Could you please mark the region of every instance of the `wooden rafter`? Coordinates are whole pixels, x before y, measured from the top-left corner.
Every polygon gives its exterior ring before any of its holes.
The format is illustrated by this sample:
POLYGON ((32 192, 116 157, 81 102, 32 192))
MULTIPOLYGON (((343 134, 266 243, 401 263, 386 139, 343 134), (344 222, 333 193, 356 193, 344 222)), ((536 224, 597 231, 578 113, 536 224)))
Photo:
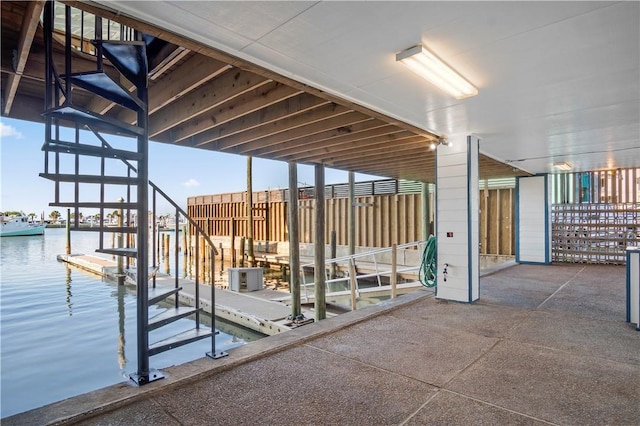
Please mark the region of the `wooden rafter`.
POLYGON ((17 49, 14 53, 13 63, 14 67, 13 73, 9 74, 4 90, 3 107, 3 114, 8 115, 11 110, 15 97, 29 54, 44 5, 44 0, 33 1, 28 3, 23 20, 18 42, 17 49))
POLYGON ((269 107, 304 92, 275 82, 271 82, 226 102, 205 114, 200 114, 185 122, 173 128, 170 133, 170 141, 176 143, 180 143, 193 136, 238 119, 246 115, 261 111, 265 108, 269 107))
POLYGON ((172 103, 171 108, 162 108, 150 116, 149 136, 152 137, 163 132, 200 114, 207 112, 233 98, 270 82, 263 77, 244 71, 236 69, 229 69, 216 78, 209 81, 205 84, 177 99, 172 103))

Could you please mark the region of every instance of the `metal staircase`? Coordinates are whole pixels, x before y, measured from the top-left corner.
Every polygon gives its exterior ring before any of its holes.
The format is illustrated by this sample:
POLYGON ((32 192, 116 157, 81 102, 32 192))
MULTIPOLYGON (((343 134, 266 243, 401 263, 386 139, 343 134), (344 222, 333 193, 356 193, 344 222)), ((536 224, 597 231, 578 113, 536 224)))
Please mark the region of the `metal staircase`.
MULTIPOLYGON (((150 236, 155 250, 155 220, 149 224, 149 187, 153 192, 153 218, 157 193, 164 197, 175 209, 189 220, 191 230, 203 237, 210 249, 212 260, 216 250, 210 239, 181 208, 148 180, 148 69, 147 45, 159 41, 134 31, 121 31, 119 40, 102 39, 103 23, 101 17, 95 16, 94 39, 90 41, 94 48, 96 71, 74 72, 74 59, 80 55, 74 45, 75 26, 71 6, 47 1, 43 16, 46 66, 45 120, 44 171, 41 176, 55 182, 55 197, 51 205, 73 209, 75 213, 72 229, 78 231, 96 232, 100 233, 98 252, 124 257, 136 267, 135 276, 137 288, 137 371, 130 376, 139 386, 164 377, 162 373, 149 367, 150 356, 205 338, 212 338, 212 350, 207 356, 218 358, 227 354, 215 350, 215 318, 212 314, 212 329, 200 328, 200 302, 197 277, 195 307, 179 306, 179 279, 176 271, 175 287, 167 290, 155 287, 155 257, 151 269, 149 265, 153 251, 149 252, 150 236), (127 123, 92 110, 88 101, 99 97, 137 113, 136 124, 127 123), (195 327, 176 336, 149 344, 150 332, 187 316, 195 316, 195 327), (100 209, 100 226, 83 228, 79 226, 80 208, 100 209), (174 308, 150 319, 148 306, 169 298, 174 298, 174 308), (105 211, 116 208, 122 212, 124 224, 114 227, 104 225, 105 211), (126 239, 127 247, 107 247, 104 240, 115 232, 136 237, 126 239), (54 55, 64 55, 64 72, 60 73, 55 66, 54 55), (53 32, 64 34, 64 43, 59 47, 53 32), (123 202, 110 201, 123 192, 127 194, 123 202), (64 30, 53 27, 59 21, 64 21, 64 30), (106 138, 119 139, 109 143, 106 138), (112 138, 113 134, 127 138, 112 138)), ((211 300, 214 307, 214 289, 211 285, 211 300)))

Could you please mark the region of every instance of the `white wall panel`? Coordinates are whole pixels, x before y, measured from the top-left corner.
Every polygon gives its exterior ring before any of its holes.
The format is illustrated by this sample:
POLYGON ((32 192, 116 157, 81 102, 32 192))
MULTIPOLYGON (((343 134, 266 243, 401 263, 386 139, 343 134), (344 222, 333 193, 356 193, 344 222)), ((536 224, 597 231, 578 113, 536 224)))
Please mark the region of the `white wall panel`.
POLYGON ((475 301, 479 296, 479 227, 478 142, 477 138, 463 136, 452 138, 453 146, 439 146, 437 154, 436 198, 438 262, 438 282, 436 296, 443 299, 467 302, 475 301), (447 273, 446 282, 443 273, 446 266, 447 273))
POLYGON ((550 263, 550 219, 548 181, 547 175, 536 176, 518 178, 517 182, 516 221, 516 261, 520 263, 550 263))

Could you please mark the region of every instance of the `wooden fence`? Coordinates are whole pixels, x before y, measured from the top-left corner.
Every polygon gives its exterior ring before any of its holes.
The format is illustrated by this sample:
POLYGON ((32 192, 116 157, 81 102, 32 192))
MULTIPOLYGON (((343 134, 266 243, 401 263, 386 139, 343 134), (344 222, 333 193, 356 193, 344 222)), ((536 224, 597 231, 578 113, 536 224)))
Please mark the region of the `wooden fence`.
MULTIPOLYGON (((416 241, 422 239, 422 205, 420 185, 401 181, 388 180, 356 183, 355 198, 356 246, 369 247, 384 247, 416 241)), ((480 232, 480 254, 514 255, 514 187, 493 187, 485 183, 481 191, 480 232)), ((188 202, 188 212, 204 230, 215 236, 243 236, 247 234, 246 192, 189 197, 188 202)), ((287 216, 288 190, 272 190, 253 193, 254 229, 254 239, 258 241, 281 242, 288 241, 287 216)), ((330 241, 330 233, 335 230, 337 245, 348 245, 348 196, 346 184, 325 186, 326 241, 330 241)), ((300 243, 313 243, 313 209, 315 201, 313 188, 299 188, 299 211, 300 243)), ((433 192, 430 192, 430 222, 433 227, 433 192)))

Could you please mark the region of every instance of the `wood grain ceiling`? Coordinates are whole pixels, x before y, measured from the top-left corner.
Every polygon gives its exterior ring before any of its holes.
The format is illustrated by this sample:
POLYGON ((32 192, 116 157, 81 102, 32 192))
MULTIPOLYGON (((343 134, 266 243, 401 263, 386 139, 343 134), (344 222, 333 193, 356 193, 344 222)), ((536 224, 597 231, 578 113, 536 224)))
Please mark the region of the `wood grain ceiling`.
MULTIPOLYGON (((164 56, 162 61, 153 65, 149 81, 150 120, 149 133, 153 141, 202 149, 305 164, 323 164, 328 167, 394 178, 433 182, 435 178, 435 154, 428 146, 436 137, 428 132, 241 60, 232 56, 129 17, 82 2, 70 1, 65 3, 160 38, 172 44, 172 51, 164 56)), ((2 64, 3 116, 40 122, 43 103, 44 48, 40 18, 43 2, 2 1, 2 64)), ((84 93, 74 93, 74 102, 93 110, 129 123, 135 123, 134 113, 101 98, 84 93)), ((480 169, 481 178, 513 176, 526 174, 481 154, 480 169)), ((73 59, 74 72, 93 67, 90 58, 78 56, 73 59)))

